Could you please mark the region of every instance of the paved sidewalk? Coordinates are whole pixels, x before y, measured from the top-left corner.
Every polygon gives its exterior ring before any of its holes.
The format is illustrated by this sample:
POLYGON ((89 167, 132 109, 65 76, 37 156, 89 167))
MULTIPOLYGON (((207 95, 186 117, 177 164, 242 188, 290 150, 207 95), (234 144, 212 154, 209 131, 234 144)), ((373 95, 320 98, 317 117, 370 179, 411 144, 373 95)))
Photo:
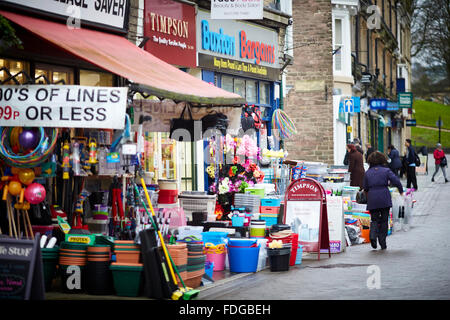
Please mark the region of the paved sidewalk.
MULTIPOLYGON (((450 183, 444 184, 442 173, 435 183, 431 183, 431 175, 418 175, 419 191, 415 193, 416 201, 410 230, 394 232, 387 240, 388 249, 384 251, 371 249, 370 244, 364 244, 348 247, 345 253, 333 254, 331 258, 323 254, 320 261, 304 258, 301 266, 292 266, 288 272, 272 272, 266 270, 241 278, 237 281, 231 281, 208 288, 204 288, 198 299, 211 300, 237 299, 286 300, 294 299, 331 300, 348 299, 352 300, 405 299, 450 299, 450 183), (378 275, 380 289, 371 289, 378 275)), ((402 184, 406 185, 405 179, 402 184)))

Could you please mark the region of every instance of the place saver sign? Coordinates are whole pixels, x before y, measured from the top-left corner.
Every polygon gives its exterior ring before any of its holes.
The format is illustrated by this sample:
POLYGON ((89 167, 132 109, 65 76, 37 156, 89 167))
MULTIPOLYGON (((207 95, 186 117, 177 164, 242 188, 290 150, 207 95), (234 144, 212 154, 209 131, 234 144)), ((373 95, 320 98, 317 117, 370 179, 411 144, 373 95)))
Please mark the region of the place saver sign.
POLYGON ((128 88, 114 87, 99 87, 64 85, 21 85, 17 86, 0 86, 0 126, 45 127, 93 128, 123 129, 125 124, 125 116, 128 88))

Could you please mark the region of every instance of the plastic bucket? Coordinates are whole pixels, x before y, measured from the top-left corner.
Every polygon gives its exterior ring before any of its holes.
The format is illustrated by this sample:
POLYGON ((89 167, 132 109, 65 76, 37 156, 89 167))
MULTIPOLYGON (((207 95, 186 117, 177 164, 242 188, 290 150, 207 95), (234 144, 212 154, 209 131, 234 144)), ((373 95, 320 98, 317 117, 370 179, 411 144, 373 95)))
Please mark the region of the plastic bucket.
POLYGON ((238 238, 230 238, 228 241, 228 246, 241 247, 249 247, 256 244, 257 242, 257 240, 256 239, 238 238))
POLYGON ((260 238, 265 237, 266 221, 262 220, 252 220, 250 226, 250 237, 255 237, 260 238))
POLYGON ((259 254, 260 246, 247 247, 243 247, 227 246, 230 270, 230 272, 240 273, 255 272, 257 271, 258 259, 259 254))
POLYGON ((134 264, 124 265, 116 263, 110 266, 113 275, 113 279, 114 287, 118 296, 124 296, 135 297, 139 295, 141 285, 141 281, 143 272, 143 264, 134 264))
POLYGON ((285 248, 273 249, 267 249, 267 253, 269 258, 270 266, 270 270, 273 272, 284 271, 288 271, 289 269, 290 261, 291 247, 283 247, 285 248))
POLYGON ((226 253, 216 254, 218 253, 207 253, 206 256, 206 260, 209 261, 214 264, 213 270, 216 271, 223 271, 225 268, 226 253))

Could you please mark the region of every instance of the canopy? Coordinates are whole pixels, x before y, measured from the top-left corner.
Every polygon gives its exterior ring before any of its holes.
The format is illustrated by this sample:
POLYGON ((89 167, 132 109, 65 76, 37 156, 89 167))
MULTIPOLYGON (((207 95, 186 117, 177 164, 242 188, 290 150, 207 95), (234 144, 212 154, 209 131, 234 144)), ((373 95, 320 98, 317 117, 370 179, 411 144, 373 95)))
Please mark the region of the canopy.
POLYGON ((161 60, 122 37, 117 35, 81 28, 70 28, 63 24, 0 10, 0 14, 34 34, 43 39, 82 59, 87 61, 103 69, 127 79, 135 84, 139 89, 156 96, 175 100, 201 104, 228 105, 240 105, 245 103, 245 99, 234 93, 228 92, 193 76, 161 60))

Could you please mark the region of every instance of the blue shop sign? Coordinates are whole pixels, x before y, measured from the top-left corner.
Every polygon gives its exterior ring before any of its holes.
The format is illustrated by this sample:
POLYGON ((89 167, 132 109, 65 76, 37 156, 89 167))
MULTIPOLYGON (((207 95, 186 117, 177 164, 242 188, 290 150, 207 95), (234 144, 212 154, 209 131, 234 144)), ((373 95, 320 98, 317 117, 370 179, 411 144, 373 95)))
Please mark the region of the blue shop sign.
POLYGON ((387 106, 386 110, 389 111, 398 111, 399 109, 399 107, 398 102, 387 101, 387 106))
POLYGON ((388 100, 383 98, 378 98, 376 99, 371 99, 370 102, 370 108, 373 110, 386 110, 387 108, 388 100))

